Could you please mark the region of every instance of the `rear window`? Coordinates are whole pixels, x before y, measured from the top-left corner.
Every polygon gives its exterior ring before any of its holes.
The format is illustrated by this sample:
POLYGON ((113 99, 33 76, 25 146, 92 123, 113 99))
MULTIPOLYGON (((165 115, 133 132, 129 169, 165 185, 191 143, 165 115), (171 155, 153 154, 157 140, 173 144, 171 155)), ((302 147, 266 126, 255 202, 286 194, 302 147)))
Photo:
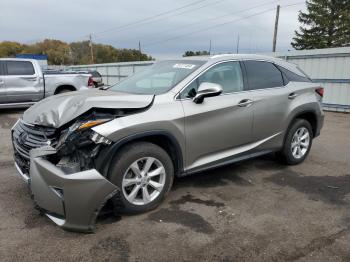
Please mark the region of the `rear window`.
POLYGON ((31 62, 27 61, 8 61, 6 62, 7 66, 7 74, 10 75, 34 75, 35 73, 34 68, 31 62))
MULTIPOLYGON (((282 72, 286 78, 290 81, 299 82, 311 82, 311 81, 308 77, 299 75, 281 66, 278 66, 278 67, 282 72)), ((302 72, 299 68, 297 69, 302 72)))
POLYGON ((282 74, 275 65, 269 62, 259 61, 244 61, 245 66, 247 74, 248 85, 250 90, 270 88, 276 87, 280 87, 284 85, 282 74))

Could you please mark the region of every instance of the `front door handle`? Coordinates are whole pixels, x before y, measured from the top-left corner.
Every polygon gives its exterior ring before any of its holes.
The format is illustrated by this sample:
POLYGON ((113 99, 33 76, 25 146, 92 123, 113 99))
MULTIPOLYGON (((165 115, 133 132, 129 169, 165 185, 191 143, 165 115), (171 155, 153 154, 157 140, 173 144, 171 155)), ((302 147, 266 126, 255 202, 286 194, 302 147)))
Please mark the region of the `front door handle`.
POLYGON ((39 79, 36 77, 22 77, 20 78, 26 80, 31 81, 36 81, 39 79))
POLYGON ((293 99, 297 97, 299 95, 297 94, 293 92, 294 93, 289 94, 288 98, 291 99, 293 99))
POLYGON ((243 107, 248 107, 252 105, 253 101, 249 99, 245 99, 241 100, 238 104, 238 106, 243 107))

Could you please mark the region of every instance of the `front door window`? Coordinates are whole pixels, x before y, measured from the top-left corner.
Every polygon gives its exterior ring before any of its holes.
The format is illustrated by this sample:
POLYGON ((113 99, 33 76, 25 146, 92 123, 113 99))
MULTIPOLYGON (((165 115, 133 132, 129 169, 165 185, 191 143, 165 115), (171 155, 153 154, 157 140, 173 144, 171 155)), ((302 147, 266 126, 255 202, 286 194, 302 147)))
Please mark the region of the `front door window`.
POLYGON ((238 92, 243 90, 243 79, 241 70, 239 62, 225 62, 214 66, 201 75, 190 84, 181 94, 181 98, 192 98, 196 95, 198 88, 201 83, 206 82, 218 84, 223 88, 223 93, 229 93, 238 92))

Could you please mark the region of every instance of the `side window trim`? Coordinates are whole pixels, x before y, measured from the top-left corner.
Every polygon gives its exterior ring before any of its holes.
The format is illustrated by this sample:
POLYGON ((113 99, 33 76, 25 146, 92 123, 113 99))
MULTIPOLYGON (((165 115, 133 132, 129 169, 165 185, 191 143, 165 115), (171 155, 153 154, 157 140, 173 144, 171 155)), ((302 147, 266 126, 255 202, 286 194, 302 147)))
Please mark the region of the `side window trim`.
POLYGON ((175 96, 175 100, 188 100, 192 98, 181 97, 184 90, 195 81, 198 81, 198 78, 209 70, 213 67, 220 64, 224 63, 233 62, 237 62, 239 65, 241 70, 243 83, 243 90, 239 91, 231 92, 224 92, 218 96, 234 94, 243 92, 248 91, 250 91, 245 87, 247 86, 244 74, 243 65, 242 61, 237 59, 232 59, 234 60, 230 60, 220 61, 211 65, 200 72, 183 87, 175 96))
POLYGON ((240 61, 239 64, 240 62, 241 72, 242 70, 243 82, 243 91, 250 91, 249 86, 247 75, 247 71, 245 66, 244 61, 240 61))

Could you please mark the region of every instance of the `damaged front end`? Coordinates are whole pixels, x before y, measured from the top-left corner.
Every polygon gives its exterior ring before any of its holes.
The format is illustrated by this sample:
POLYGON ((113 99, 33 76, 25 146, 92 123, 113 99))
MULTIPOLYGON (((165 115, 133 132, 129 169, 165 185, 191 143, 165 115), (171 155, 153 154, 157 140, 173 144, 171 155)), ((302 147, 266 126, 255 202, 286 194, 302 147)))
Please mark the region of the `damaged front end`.
POLYGON ((58 165, 53 164, 50 159, 58 153, 54 148, 48 146, 31 150, 30 155, 30 167, 31 189, 35 202, 38 206, 51 220, 64 229, 83 232, 89 232, 93 231, 96 218, 104 204, 112 197, 119 192, 118 188, 104 177, 95 169, 91 169, 70 173, 71 169, 66 172, 58 165))
POLYGON ((16 166, 21 175, 27 180, 35 202, 39 209, 43 212, 54 222, 65 229, 88 232, 93 230, 96 218, 102 208, 109 199, 117 194, 119 190, 116 186, 107 180, 105 172, 98 167, 98 163, 105 157, 103 152, 107 151, 112 141, 95 132, 90 128, 129 114, 138 110, 113 110, 96 109, 88 112, 71 122, 57 129, 27 124, 20 119, 12 129, 12 135, 16 166))

